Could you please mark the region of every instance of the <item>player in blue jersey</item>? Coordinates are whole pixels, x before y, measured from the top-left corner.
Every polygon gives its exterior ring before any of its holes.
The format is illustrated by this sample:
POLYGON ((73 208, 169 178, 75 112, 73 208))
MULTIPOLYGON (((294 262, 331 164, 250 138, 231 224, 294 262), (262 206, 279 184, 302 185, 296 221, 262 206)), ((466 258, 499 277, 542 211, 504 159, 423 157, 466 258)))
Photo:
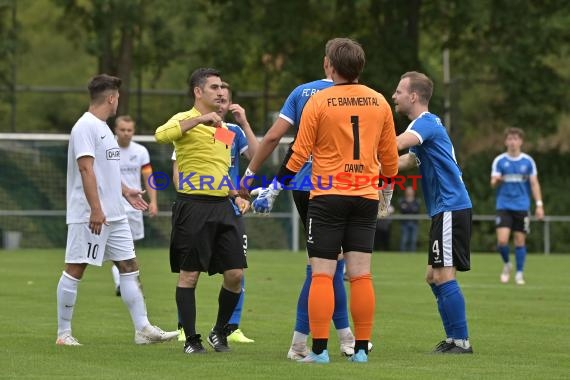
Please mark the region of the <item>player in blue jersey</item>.
POLYGON ((450 353, 460 354, 473 352, 468 337, 468 330, 464 297, 456 280, 456 271, 470 271, 470 244, 472 217, 472 205, 468 193, 461 177, 462 173, 457 163, 453 146, 446 130, 438 117, 427 110, 433 90, 433 83, 426 75, 416 72, 406 72, 402 77, 393 96, 396 111, 412 120, 406 131, 397 137, 398 150, 409 149, 409 153, 400 156, 399 171, 418 166, 422 176, 422 186, 426 207, 431 218, 426 279, 436 297, 438 308, 447 338, 434 347, 434 353, 450 353))
POLYGON ((538 180, 536 164, 532 158, 521 151, 525 132, 518 128, 508 128, 505 132, 505 144, 507 148, 507 152, 501 154, 495 158, 492 164, 491 181, 491 187, 497 188, 496 207, 497 213, 496 222, 497 248, 502 258, 504 264, 500 279, 502 283, 508 283, 510 276, 512 265, 509 260, 509 243, 511 231, 513 231, 513 237, 515 248, 516 268, 515 283, 519 285, 525 285, 523 273, 526 256, 526 236, 530 231, 529 214, 531 193, 535 201, 535 215, 537 219, 543 219, 544 211, 540 185, 538 180))
MULTIPOLYGON (((281 139, 291 127, 295 128, 296 135, 304 106, 310 97, 318 91, 332 86, 331 72, 332 68, 326 56, 322 65, 327 78, 303 84, 295 88, 288 97, 281 110, 278 118, 265 135, 244 176, 254 176, 265 161, 278 145, 281 139)), ((355 340, 349 324, 346 291, 343 281, 344 275, 344 259, 340 255, 333 281, 335 298, 335 305, 333 321, 339 337, 341 354, 348 356, 353 356, 355 340)), ((310 352, 307 348, 307 339, 310 332, 308 312, 308 299, 312 276, 311 264, 306 265, 306 277, 297 304, 296 322, 291 345, 287 357, 292 360, 298 360, 303 358, 310 352)), ((293 180, 296 185, 292 194, 298 213, 307 232, 306 220, 311 186, 311 169, 312 165, 309 160, 296 175, 293 180)), ((271 211, 274 202, 280 190, 272 184, 266 189, 262 189, 254 203, 256 212, 267 213, 271 211)), ((327 44, 324 52, 328 52, 329 42, 327 44)), ((289 151, 285 160, 290 156, 291 151, 289 151)))
MULTIPOLYGON (((252 158, 256 151, 259 144, 248 122, 245 111, 239 104, 232 103, 232 94, 230 86, 227 82, 222 82, 223 94, 220 101, 220 109, 219 113, 223 120, 228 112, 231 112, 235 120, 240 124, 226 123, 229 130, 233 132, 235 136, 231 147, 230 156, 231 161, 228 174, 233 184, 238 185, 240 176, 239 165, 240 155, 244 155, 248 160, 252 158)), ((242 291, 238 302, 230 319, 226 328, 228 342, 241 343, 252 343, 255 341, 245 336, 243 332, 239 327, 243 308, 245 289, 245 274, 242 278, 242 291)), ((247 238, 241 212, 234 203, 234 207, 236 215, 239 219, 239 225, 244 236, 244 251, 247 250, 247 238)), ((173 178, 176 188, 178 188, 179 174, 175 153, 174 151, 172 156, 173 164, 173 178)), ((179 341, 185 341, 184 331, 179 323, 179 341)))

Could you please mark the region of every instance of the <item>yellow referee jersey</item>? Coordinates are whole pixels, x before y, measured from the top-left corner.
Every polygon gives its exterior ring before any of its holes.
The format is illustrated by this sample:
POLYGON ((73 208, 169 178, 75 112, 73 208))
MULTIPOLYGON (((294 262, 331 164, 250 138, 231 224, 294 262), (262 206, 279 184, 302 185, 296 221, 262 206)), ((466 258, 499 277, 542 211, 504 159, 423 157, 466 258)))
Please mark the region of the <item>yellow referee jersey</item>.
MULTIPOLYGON (((185 133, 181 134, 180 121, 200 116, 200 112, 193 108, 189 111, 176 114, 163 125, 158 128, 155 133, 155 139, 160 143, 174 143, 179 172, 178 174, 179 186, 176 190, 181 193, 195 195, 227 196, 232 185, 229 181, 228 173, 231 147, 214 138, 216 127, 199 124, 185 133)), ((222 123, 221 128, 227 129, 226 123, 222 123)))

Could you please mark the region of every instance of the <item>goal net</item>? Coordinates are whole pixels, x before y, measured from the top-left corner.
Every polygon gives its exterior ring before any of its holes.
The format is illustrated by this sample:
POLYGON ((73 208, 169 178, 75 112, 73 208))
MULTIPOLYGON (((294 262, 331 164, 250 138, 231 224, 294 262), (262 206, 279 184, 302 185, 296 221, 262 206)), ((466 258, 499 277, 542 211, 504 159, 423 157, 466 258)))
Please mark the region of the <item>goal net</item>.
MULTIPOLYGON (((1 174, 0 189, 0 229, 3 248, 65 248, 67 228, 65 221, 67 156, 68 134, 26 134, 8 133, 0 135, 0 170, 1 174)), ((289 191, 279 197, 272 213, 268 216, 253 215, 249 214, 245 217, 249 248, 264 249, 291 249, 298 250, 300 242, 299 223, 289 191)), ((173 186, 158 192, 159 215, 154 218, 145 217, 145 238, 137 243, 137 247, 168 247, 171 225, 170 217, 172 204, 176 194, 173 186)), ((171 174, 172 170, 171 160, 172 146, 156 143, 153 136, 135 136, 134 140, 146 146, 149 151, 153 170, 171 174)), ((276 151, 264 166, 262 174, 270 175, 275 174, 291 140, 285 137, 276 151)), ((240 167, 245 168, 248 164, 243 160, 240 167)))

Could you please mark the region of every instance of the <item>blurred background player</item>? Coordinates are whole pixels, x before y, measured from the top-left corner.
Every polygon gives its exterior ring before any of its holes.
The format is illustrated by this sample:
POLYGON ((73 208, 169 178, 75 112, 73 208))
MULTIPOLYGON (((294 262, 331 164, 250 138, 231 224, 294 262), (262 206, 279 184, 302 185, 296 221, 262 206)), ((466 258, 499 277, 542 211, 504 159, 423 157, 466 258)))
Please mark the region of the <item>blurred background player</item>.
MULTIPOLYGON (((408 220, 400 220, 401 227, 400 248, 400 252, 415 252, 417 249, 418 220, 414 219, 408 220)), ((419 214, 419 203, 416 197, 416 192, 412 186, 406 186, 404 197, 399 201, 399 210, 402 215, 415 215, 419 214)))
POLYGON ((121 183, 120 166, 120 149, 105 120, 115 115, 118 104, 121 79, 103 74, 93 77, 89 83, 90 107, 76 123, 71 131, 68 148, 66 218, 68 229, 65 259, 65 268, 60 278, 57 288, 58 331, 56 345, 81 345, 72 334, 71 323, 77 296, 79 283, 88 265, 102 266, 103 261, 112 260, 120 272, 121 298, 129 310, 135 330, 135 344, 145 344, 161 342, 175 339, 178 331, 166 332, 150 324, 139 278, 139 268, 136 258, 134 245, 122 200, 124 196, 136 210, 145 210, 148 206, 141 196, 141 191, 129 188, 121 183))
POLYGON ((409 152, 400 157, 399 169, 403 170, 415 167, 420 169, 423 193, 427 210, 431 219, 426 280, 436 298, 440 315, 447 338, 436 345, 433 352, 448 354, 470 354, 474 352, 469 342, 465 300, 456 278, 456 271, 470 271, 470 247, 472 216, 472 206, 470 198, 462 179, 461 170, 456 160, 454 148, 448 134, 439 117, 429 112, 428 107, 433 91, 433 82, 426 75, 416 72, 408 72, 402 75, 393 97, 396 112, 408 117, 411 121, 406 131, 397 137, 398 150, 409 149, 409 152))
MULTIPOLYGON (((234 119, 240 124, 226 123, 229 130, 235 133, 230 155, 231 162, 228 174, 233 184, 238 185, 240 172, 239 167, 240 155, 244 155, 249 161, 254 154, 259 144, 251 128, 246 116, 245 110, 238 104, 232 104, 232 92, 230 86, 227 82, 222 82, 222 97, 220 103, 220 109, 219 114, 223 120, 228 111, 232 112, 234 119)), ((242 315, 245 292, 245 273, 242 279, 242 292, 240 298, 228 323, 227 329, 229 342, 242 343, 253 343, 253 340, 245 336, 243 332, 239 327, 242 315)), ((234 207, 239 224, 242 229, 244 237, 244 251, 247 250, 247 235, 245 231, 245 227, 240 211, 234 203, 234 207)), ((173 152, 172 158, 173 162, 173 182, 178 189, 179 177, 178 165, 176 159, 176 152, 173 152)), ((179 341, 185 341, 184 331, 179 322, 179 341)))
MULTIPOLYGON (((157 193, 153 186, 148 183, 149 177, 152 173, 152 168, 149 153, 146 147, 136 142, 132 141, 135 131, 135 121, 128 115, 118 116, 115 122, 115 134, 120 150, 120 155, 121 180, 128 187, 133 189, 142 190, 141 179, 143 179, 145 191, 149 198, 148 209, 148 214, 151 218, 157 215, 158 211, 157 200, 157 193)), ((144 238, 144 231, 143 212, 135 209, 123 198, 123 203, 128 219, 132 236, 134 241, 140 240, 144 238)), ((117 267, 113 265, 112 268, 113 279, 115 284, 116 295, 120 297, 119 274, 117 267)))
MULTIPOLYGON (((319 91, 333 86, 330 64, 326 56, 323 60, 323 67, 326 78, 303 84, 297 87, 290 93, 283 106, 277 119, 265 135, 256 153, 249 164, 245 176, 253 176, 278 145, 282 137, 293 127, 297 134, 303 108, 310 97, 319 91)), ((345 262, 340 254, 334 279, 335 308, 333 320, 339 339, 341 353, 350 357, 354 352, 354 336, 350 328, 348 314, 346 290, 343 283, 345 262)), ((308 303, 309 291, 312 279, 312 272, 311 265, 307 263, 305 281, 299 295, 296 312, 296 321, 291 344, 287 357, 292 360, 297 360, 308 356, 307 341, 310 331, 308 309, 308 303)), ((306 222, 311 184, 311 173, 312 163, 310 158, 296 175, 294 180, 297 186, 292 192, 295 205, 307 235, 307 226, 306 222)), ((258 197, 253 202, 252 206, 256 212, 267 213, 271 211, 275 200, 281 190, 271 187, 261 190, 258 197)), ((286 163, 292 152, 290 148, 284 161, 286 163)), ((329 45, 330 40, 325 47, 325 56, 329 45)))
POLYGON ((516 267, 515 284, 524 286, 525 282, 523 275, 525 261, 527 252, 526 245, 526 236, 530 231, 530 220, 529 215, 531 194, 535 201, 535 217, 540 220, 544 218, 544 208, 536 165, 532 157, 521 151, 525 132, 518 128, 508 128, 505 132, 505 144, 507 151, 496 157, 492 163, 491 186, 497 188, 496 205, 497 214, 496 220, 497 247, 504 264, 500 279, 502 283, 508 283, 512 266, 509 260, 509 241, 512 230, 515 249, 516 267))

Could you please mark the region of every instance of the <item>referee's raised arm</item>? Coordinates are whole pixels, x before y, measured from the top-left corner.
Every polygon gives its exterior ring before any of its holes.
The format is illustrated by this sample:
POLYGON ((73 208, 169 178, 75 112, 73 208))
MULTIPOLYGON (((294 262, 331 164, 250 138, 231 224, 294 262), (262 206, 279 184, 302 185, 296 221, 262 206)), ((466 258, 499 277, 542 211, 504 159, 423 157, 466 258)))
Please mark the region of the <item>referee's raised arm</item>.
POLYGON ((175 115, 155 131, 155 140, 159 143, 171 143, 181 138, 184 133, 201 124, 211 126, 218 126, 222 121, 221 117, 215 112, 211 112, 204 115, 188 118, 187 117, 187 113, 179 113, 175 115))

